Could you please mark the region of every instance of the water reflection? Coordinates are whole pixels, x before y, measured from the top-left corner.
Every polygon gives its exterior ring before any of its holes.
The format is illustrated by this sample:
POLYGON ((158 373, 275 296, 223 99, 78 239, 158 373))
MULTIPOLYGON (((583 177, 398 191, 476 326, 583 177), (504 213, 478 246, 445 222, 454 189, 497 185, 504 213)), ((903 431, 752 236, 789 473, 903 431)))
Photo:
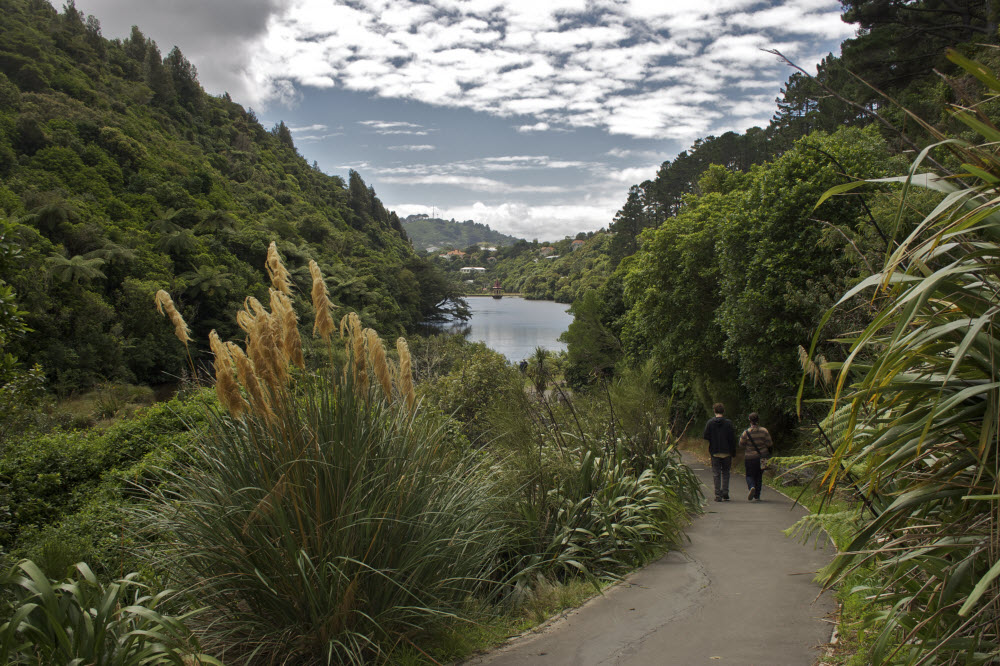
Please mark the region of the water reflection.
POLYGON ((481 342, 503 354, 512 362, 517 362, 531 355, 536 347, 557 351, 566 350, 566 345, 558 340, 559 335, 566 330, 573 319, 568 312, 568 305, 547 301, 531 301, 516 297, 505 297, 499 300, 487 297, 472 297, 467 299, 473 316, 469 321, 435 325, 431 329, 465 335, 470 341, 481 342))

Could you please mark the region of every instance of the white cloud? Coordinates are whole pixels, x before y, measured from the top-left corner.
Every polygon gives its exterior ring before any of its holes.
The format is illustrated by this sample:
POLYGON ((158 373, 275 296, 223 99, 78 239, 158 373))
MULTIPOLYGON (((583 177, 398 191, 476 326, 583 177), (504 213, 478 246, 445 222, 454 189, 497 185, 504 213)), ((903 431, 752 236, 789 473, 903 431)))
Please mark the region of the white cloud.
POLYGON ((420 145, 405 145, 389 146, 387 149, 397 151, 431 151, 437 148, 433 145, 422 144, 420 145))
POLYGON ((537 132, 541 132, 548 131, 550 127, 549 123, 543 122, 539 122, 532 125, 521 125, 516 128, 518 132, 524 133, 537 132))
POLYGON ((412 175, 390 176, 381 177, 379 182, 407 185, 449 186, 487 193, 560 193, 565 192, 566 188, 555 186, 529 185, 519 185, 479 176, 467 176, 448 174, 428 174, 426 175, 412 175))
POLYGON ((618 148, 614 148, 606 152, 607 155, 620 159, 638 158, 641 159, 655 159, 661 162, 667 159, 665 155, 656 151, 648 150, 634 150, 618 148))
POLYGON ((602 172, 606 169, 604 163, 573 160, 559 160, 543 155, 522 155, 518 156, 499 156, 485 157, 469 160, 452 160, 441 163, 418 164, 413 163, 402 166, 371 167, 371 171, 376 174, 390 176, 420 177, 418 176, 435 177, 467 176, 471 174, 478 174, 504 172, 518 172, 532 170, 541 172, 559 169, 575 169, 593 172, 602 172))
MULTIPOLYGON (((182 49, 196 64, 208 89, 234 91, 240 101, 255 107, 298 103, 301 87, 344 88, 387 98, 414 100, 434 105, 465 108, 502 117, 527 116, 534 120, 520 123, 521 131, 589 127, 640 138, 681 139, 717 121, 715 99, 690 97, 689 90, 766 90, 787 79, 788 69, 761 48, 777 48, 800 59, 807 44, 849 36, 852 28, 840 21, 837 0, 379 0, 336 1, 319 0, 215 0, 211 3, 177 0, 188 8, 179 12, 174 3, 128 3, 123 0, 77 0, 81 9, 113 17, 117 34, 126 34, 138 11, 146 13, 155 28, 170 29, 170 37, 152 35, 164 43, 183 37, 182 49), (672 100, 658 114, 654 100, 672 100)), ((394 129, 420 135, 426 128, 394 129)))
POLYGON ((626 168, 609 173, 608 178, 616 182, 629 184, 629 185, 653 179, 656 175, 659 164, 650 166, 626 168))
POLYGON ((380 135, 402 135, 425 136, 429 134, 429 130, 425 129, 421 125, 408 122, 398 121, 365 120, 367 121, 358 121, 358 124, 364 125, 380 135))
MULTIPOLYGON (((617 197, 576 204, 532 205, 521 202, 514 202, 491 205, 478 201, 470 205, 441 208, 436 209, 438 216, 447 219, 453 218, 459 220, 472 219, 480 223, 489 224, 492 229, 522 238, 545 240, 555 240, 584 231, 590 231, 607 227, 621 204, 617 197)), ((417 204, 402 204, 394 207, 398 214, 431 213, 431 207, 417 204)))
POLYGON ((176 0, 170 3, 117 0, 77 0, 81 11, 99 14, 109 35, 126 36, 132 23, 147 25, 165 53, 175 41, 198 67, 203 83, 212 91, 231 90, 242 103, 260 108, 272 104, 297 104, 301 87, 344 88, 374 95, 470 109, 499 116, 534 116, 534 122, 521 123, 522 131, 544 131, 543 127, 597 127, 617 135, 678 140, 716 121, 714 99, 692 99, 684 90, 773 89, 788 77, 788 69, 760 49, 775 48, 799 58, 818 41, 850 37, 854 28, 840 21, 838 0, 481 0, 282 0, 176 0), (659 114, 650 108, 650 99, 673 98, 673 105, 659 114))
POLYGON ((824 2, 798 3, 793 2, 750 13, 738 13, 727 19, 731 25, 758 30, 766 29, 781 30, 793 34, 815 35, 828 39, 845 39, 854 35, 855 27, 840 21, 840 12, 834 11, 824 2))
POLYGON ((304 132, 313 132, 326 130, 328 126, 324 124, 312 124, 305 126, 289 126, 289 130, 293 133, 304 132))
POLYGON ((296 142, 301 143, 312 143, 325 140, 325 139, 340 136, 344 136, 344 132, 329 132, 331 133, 317 134, 306 134, 296 135, 295 138, 296 142))

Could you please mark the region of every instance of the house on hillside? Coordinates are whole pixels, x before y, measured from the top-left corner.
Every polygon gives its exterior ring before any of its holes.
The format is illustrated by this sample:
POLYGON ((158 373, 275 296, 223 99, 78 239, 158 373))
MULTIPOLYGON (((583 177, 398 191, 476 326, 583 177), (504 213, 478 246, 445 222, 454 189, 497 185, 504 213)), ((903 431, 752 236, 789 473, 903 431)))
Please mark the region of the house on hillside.
POLYGON ((457 250, 452 250, 448 252, 444 255, 447 259, 462 258, 466 256, 466 253, 462 251, 455 249, 457 250))
POLYGON ((463 267, 458 270, 463 273, 474 273, 485 272, 486 269, 483 267, 463 267))
POLYGON ((540 248, 539 252, 542 256, 546 256, 550 255, 556 251, 555 247, 549 246, 544 247, 540 248))
POLYGON ((571 244, 571 251, 575 251, 581 247, 585 244, 585 240, 574 240, 571 244))

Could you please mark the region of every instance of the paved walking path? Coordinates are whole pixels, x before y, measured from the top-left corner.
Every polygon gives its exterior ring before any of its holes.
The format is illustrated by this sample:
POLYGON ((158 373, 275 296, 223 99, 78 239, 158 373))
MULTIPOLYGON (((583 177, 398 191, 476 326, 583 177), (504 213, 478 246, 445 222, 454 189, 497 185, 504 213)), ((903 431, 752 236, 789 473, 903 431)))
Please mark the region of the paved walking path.
MULTIPOLYGON (((781 533, 806 512, 768 487, 763 490, 761 503, 747 502, 744 476, 732 474, 730 503, 708 502, 705 515, 695 520, 688 530, 690 543, 631 575, 626 580, 539 632, 518 638, 500 650, 467 662, 494 666, 553 665, 589 666, 593 665, 664 666, 712 665, 749 666, 809 666, 820 656, 818 647, 829 640, 832 626, 827 619, 836 606, 828 593, 816 600, 819 590, 811 575, 832 557, 832 546, 803 545, 781 533)), ((711 470, 691 458, 689 462, 703 482, 706 496, 713 497, 711 470)))

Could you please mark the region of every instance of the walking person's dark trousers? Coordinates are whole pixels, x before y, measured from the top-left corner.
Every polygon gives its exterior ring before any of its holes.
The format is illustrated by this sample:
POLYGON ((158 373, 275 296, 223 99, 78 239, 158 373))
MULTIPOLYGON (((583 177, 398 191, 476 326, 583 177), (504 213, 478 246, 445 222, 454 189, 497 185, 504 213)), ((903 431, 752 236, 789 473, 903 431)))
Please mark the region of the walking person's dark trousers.
POLYGON ((762 486, 762 477, 763 475, 760 458, 746 458, 744 462, 745 463, 746 477, 748 489, 754 489, 754 499, 760 499, 760 495, 762 486))
POLYGON ((714 482, 715 498, 718 500, 729 498, 729 483, 732 460, 732 456, 722 457, 712 456, 712 466, 714 482))

